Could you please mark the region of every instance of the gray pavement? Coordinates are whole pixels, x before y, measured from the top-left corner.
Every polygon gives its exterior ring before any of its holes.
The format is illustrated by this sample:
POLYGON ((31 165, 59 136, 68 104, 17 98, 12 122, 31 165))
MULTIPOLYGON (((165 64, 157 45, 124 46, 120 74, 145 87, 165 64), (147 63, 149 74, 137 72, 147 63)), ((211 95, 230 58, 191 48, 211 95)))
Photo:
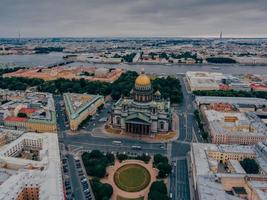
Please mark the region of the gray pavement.
MULTIPOLYGON (((100 120, 107 116, 111 108, 112 103, 106 105, 106 108, 99 112, 94 118, 83 125, 80 132, 81 134, 72 135, 66 134, 69 128, 66 115, 63 107, 62 106, 62 97, 55 97, 55 101, 57 113, 57 118, 59 134, 59 142, 64 144, 71 150, 68 152, 74 155, 84 151, 89 151, 96 149, 106 152, 110 152, 117 153, 115 152, 134 154, 138 154, 147 153, 152 155, 157 153, 167 155, 173 163, 173 172, 170 177, 169 192, 172 196, 172 199, 190 199, 189 185, 187 171, 186 155, 190 150, 190 144, 195 141, 202 141, 193 113, 195 109, 193 105, 194 96, 190 93, 187 92, 182 76, 178 76, 181 83, 184 100, 175 110, 179 118, 179 136, 177 140, 170 142, 166 145, 159 143, 150 143, 140 139, 124 138, 119 138, 105 137, 102 133, 97 133, 97 137, 91 133, 93 129, 102 126, 104 122, 100 120), (120 145, 112 143, 115 139, 121 141, 120 145), (140 145, 141 149, 137 150, 131 147, 140 145)), ((70 170, 72 174, 72 184, 79 189, 74 194, 76 199, 82 198, 78 191, 81 191, 80 184, 77 180, 77 176, 75 166, 72 166, 72 157, 70 157, 70 170)))
POLYGON ((72 155, 69 155, 67 156, 70 168, 71 182, 72 180, 73 193, 75 197, 75 199, 80 200, 81 198, 81 200, 85 199, 80 182, 79 177, 77 173, 77 170, 75 165, 75 161, 72 155))

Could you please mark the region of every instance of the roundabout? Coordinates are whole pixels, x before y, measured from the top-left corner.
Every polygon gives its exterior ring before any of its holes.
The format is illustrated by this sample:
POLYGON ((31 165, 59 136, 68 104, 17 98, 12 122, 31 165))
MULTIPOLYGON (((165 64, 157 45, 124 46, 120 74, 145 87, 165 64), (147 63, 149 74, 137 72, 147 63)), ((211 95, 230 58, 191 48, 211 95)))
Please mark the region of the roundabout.
POLYGON ((119 188, 124 191, 129 192, 137 192, 142 190, 148 186, 151 180, 151 177, 149 171, 144 167, 138 164, 128 164, 124 165, 118 169, 117 170, 114 175, 114 181, 118 188, 119 188))
POLYGON ((112 185, 113 189, 113 194, 111 200, 147 200, 147 196, 152 182, 156 181, 157 173, 158 175, 158 170, 153 167, 153 162, 145 163, 140 160, 127 160, 120 162, 116 159, 113 166, 109 166, 107 170, 108 176, 101 181, 104 183, 108 183, 112 185))

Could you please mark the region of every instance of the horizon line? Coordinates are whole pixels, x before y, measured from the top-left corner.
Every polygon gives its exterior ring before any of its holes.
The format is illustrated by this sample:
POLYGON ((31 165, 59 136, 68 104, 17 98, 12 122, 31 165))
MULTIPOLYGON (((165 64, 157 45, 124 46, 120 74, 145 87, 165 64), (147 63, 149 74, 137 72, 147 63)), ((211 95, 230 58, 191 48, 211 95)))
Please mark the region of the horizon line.
POLYGON ((5 37, 0 36, 0 39, 34 39, 61 38, 103 38, 107 38, 111 39, 116 38, 123 38, 125 39, 130 38, 134 38, 139 39, 144 38, 149 39, 149 38, 153 39, 157 38, 161 38, 180 39, 223 39, 221 40, 226 39, 267 39, 267 36, 262 36, 264 37, 258 36, 224 36, 221 38, 217 36, 37 36, 15 37, 5 37))

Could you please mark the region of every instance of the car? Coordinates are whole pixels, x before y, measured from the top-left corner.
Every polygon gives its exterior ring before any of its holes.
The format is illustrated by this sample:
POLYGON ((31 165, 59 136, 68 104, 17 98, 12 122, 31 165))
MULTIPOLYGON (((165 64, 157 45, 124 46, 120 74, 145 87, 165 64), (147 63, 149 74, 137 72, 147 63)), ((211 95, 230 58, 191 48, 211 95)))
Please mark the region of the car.
POLYGON ((82 183, 86 182, 86 178, 84 178, 82 179, 81 180, 82 183))
POLYGON ((84 192, 89 192, 89 189, 85 189, 84 192))
POLYGON ((79 176, 83 176, 84 175, 82 171, 79 171, 78 174, 79 176))
POLYGON ((85 197, 86 199, 91 198, 92 198, 91 194, 88 192, 84 192, 85 197))
POLYGON ((83 190, 86 191, 88 190, 89 192, 89 187, 87 186, 83 186, 83 190))
POLYGON ((67 180, 65 180, 65 185, 70 185, 70 182, 67 180))
POLYGON ((86 181, 81 183, 83 187, 88 187, 88 183, 86 181))
POLYGON ((71 186, 67 186, 66 189, 67 190, 71 190, 71 186))

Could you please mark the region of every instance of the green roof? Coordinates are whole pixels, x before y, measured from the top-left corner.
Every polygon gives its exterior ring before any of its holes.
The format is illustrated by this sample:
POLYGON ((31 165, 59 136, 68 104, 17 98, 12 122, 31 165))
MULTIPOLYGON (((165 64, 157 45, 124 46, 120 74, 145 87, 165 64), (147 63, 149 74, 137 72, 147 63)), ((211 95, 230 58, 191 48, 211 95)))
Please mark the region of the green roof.
MULTIPOLYGON (((73 105, 74 101, 73 103, 70 96, 73 95, 75 95, 75 93, 64 93, 63 95, 66 108, 70 114, 70 118, 73 119, 77 118, 79 115, 87 109, 89 108, 100 99, 104 97, 100 95, 87 95, 90 96, 93 98, 91 100, 87 102, 83 105, 77 110, 75 112, 73 105)), ((81 94, 76 94, 79 95, 83 95, 81 94)))
POLYGON ((141 119, 139 120, 143 121, 147 123, 151 123, 148 117, 141 113, 136 113, 131 115, 128 116, 128 118, 127 116, 125 120, 128 121, 133 121, 137 119, 141 119))

